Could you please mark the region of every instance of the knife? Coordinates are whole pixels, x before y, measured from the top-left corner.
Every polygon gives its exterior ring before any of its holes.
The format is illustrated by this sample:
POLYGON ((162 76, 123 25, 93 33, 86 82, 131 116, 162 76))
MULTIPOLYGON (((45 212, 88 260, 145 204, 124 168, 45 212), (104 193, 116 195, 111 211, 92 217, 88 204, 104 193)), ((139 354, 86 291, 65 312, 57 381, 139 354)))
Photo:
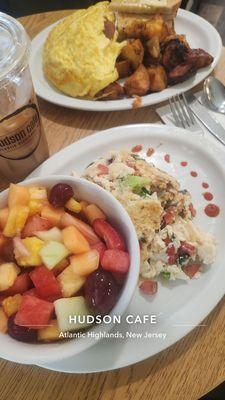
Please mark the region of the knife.
POLYGON ((185 94, 185 95, 188 105, 192 112, 199 120, 208 130, 211 133, 224 145, 225 145, 225 130, 220 123, 216 122, 210 115, 208 109, 202 105, 192 93, 187 93, 189 94, 185 94))

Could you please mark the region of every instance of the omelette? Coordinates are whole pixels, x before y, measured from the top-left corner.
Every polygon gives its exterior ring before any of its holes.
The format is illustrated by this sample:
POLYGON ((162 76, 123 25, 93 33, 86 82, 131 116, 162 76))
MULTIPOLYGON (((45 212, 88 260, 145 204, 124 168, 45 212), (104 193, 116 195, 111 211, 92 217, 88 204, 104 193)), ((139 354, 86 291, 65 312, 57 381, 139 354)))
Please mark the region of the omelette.
POLYGON ((116 29, 110 40, 106 35, 104 30, 106 21, 115 22, 115 16, 113 12, 109 10, 109 2, 105 1, 92 6, 87 9, 83 9, 75 12, 55 26, 49 34, 45 43, 43 51, 43 71, 48 80, 59 90, 73 97, 83 97, 93 99, 98 92, 110 84, 118 79, 118 73, 115 64, 117 58, 126 42, 118 43, 116 29))

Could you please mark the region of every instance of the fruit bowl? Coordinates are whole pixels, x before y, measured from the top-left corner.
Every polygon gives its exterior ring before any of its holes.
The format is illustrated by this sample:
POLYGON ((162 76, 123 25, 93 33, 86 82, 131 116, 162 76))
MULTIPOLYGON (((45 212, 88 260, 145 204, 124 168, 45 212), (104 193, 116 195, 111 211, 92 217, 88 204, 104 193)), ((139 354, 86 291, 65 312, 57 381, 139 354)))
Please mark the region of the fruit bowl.
MULTIPOLYGON (((125 240, 130 257, 130 267, 126 279, 122 288, 118 299, 112 310, 107 314, 111 317, 115 316, 118 317, 122 315, 128 306, 134 293, 136 287, 139 274, 140 254, 139 245, 135 229, 130 218, 125 210, 119 202, 109 193, 100 187, 86 180, 79 178, 55 175, 50 177, 29 179, 23 182, 23 186, 28 186, 33 185, 44 186, 48 189, 60 182, 72 186, 77 199, 90 202, 90 200, 101 209, 107 218, 122 235, 125 240)), ((0 357, 11 361, 28 364, 48 363, 67 358, 75 355, 85 350, 95 344, 100 336, 100 332, 108 332, 113 328, 115 318, 111 318, 112 322, 93 325, 89 330, 94 333, 91 335, 77 335, 77 337, 70 340, 65 340, 56 342, 42 343, 26 343, 15 340, 7 334, 0 333, 0 357)), ((6 204, 8 194, 8 190, 0 193, 0 208, 3 208, 6 204)))

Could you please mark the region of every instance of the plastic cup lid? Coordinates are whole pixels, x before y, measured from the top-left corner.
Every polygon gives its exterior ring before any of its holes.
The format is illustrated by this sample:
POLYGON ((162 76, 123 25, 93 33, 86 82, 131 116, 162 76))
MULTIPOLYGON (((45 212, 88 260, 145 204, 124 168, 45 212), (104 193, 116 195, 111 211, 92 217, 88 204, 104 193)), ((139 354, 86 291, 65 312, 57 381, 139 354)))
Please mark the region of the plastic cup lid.
POLYGON ((22 25, 15 19, 11 17, 4 13, 0 12, 0 80, 4 78, 9 74, 13 72, 13 70, 24 58, 28 54, 30 46, 30 41, 28 36, 22 25))

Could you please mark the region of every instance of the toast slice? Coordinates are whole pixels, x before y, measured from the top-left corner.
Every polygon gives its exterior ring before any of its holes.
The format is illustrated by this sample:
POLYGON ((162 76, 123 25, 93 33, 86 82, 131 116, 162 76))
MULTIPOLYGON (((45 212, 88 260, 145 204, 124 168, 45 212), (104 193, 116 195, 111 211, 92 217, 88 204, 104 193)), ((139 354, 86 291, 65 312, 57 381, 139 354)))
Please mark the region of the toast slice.
POLYGON ((110 4, 110 8, 114 11, 126 13, 147 14, 167 14, 176 16, 177 11, 181 4, 181 0, 112 0, 110 4))

